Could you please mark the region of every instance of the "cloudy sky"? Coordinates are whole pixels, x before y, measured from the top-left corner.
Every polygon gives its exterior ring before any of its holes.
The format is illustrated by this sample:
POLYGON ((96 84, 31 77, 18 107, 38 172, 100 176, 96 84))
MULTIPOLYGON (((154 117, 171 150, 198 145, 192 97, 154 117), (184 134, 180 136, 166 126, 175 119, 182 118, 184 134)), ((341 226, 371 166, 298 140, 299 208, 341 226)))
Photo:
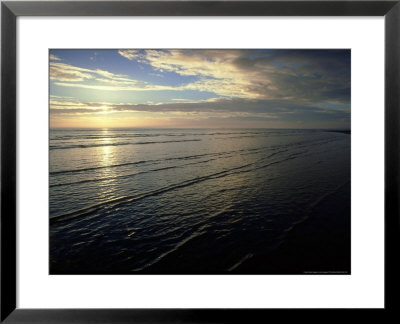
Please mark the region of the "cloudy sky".
POLYGON ((55 128, 61 127, 84 128, 138 127, 185 128, 251 128, 350 128, 350 50, 172 50, 142 50, 122 49, 118 50, 50 50, 50 127, 55 128))

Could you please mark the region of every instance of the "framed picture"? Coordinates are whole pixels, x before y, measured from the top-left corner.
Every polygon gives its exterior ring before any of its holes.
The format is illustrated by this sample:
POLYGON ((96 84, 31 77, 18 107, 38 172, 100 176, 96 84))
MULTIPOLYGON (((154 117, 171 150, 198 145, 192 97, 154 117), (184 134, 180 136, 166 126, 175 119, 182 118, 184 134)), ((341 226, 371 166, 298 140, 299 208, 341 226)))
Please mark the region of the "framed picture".
POLYGON ((396 1, 223 1, 29 2, 7 1, 2 2, 2 73, 1 136, 2 140, 1 271, 1 320, 8 322, 239 322, 274 311, 308 309, 307 313, 319 309, 374 309, 376 318, 395 311, 398 267, 395 263, 399 245, 398 174, 399 124, 399 27, 400 4, 396 1))

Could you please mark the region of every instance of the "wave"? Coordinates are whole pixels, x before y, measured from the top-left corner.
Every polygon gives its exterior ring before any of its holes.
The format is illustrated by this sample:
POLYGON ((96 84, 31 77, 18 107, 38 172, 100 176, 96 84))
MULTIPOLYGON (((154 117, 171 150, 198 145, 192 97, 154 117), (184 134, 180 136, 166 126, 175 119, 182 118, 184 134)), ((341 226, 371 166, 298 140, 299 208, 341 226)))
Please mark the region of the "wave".
MULTIPOLYGON (((207 153, 174 157, 160 159, 146 160, 142 160, 133 162, 129 162, 117 164, 113 164, 104 166, 100 166, 92 167, 77 169, 54 171, 49 172, 50 175, 60 175, 70 173, 76 173, 97 170, 102 169, 115 168, 124 166, 146 164, 158 164, 166 161, 183 160, 188 160, 206 157, 222 156, 235 154, 237 153, 241 155, 252 154, 256 154, 265 150, 269 150, 273 151, 278 150, 281 148, 285 148, 285 151, 287 151, 286 146, 279 146, 275 147, 267 146, 262 147, 254 148, 228 151, 207 153)), ((282 152, 280 151, 274 154, 282 152)))
POLYGON ((124 166, 140 164, 149 163, 156 161, 161 161, 159 160, 144 160, 142 161, 130 162, 118 164, 103 166, 85 168, 79 169, 64 170, 56 171, 52 171, 48 173, 51 175, 58 175, 70 173, 74 173, 90 171, 95 170, 111 168, 119 167, 124 166))
MULTIPOLYGON (((141 270, 152 268, 156 266, 168 256, 178 251, 188 243, 201 236, 207 234, 207 230, 211 227, 210 221, 215 218, 228 212, 232 207, 232 205, 227 205, 206 217, 198 222, 190 224, 191 231, 186 231, 180 236, 179 240, 172 248, 158 256, 153 260, 147 263, 143 266, 134 270, 135 271, 143 271, 141 270), (183 236, 188 235, 185 237, 183 236)), ((160 241, 168 240, 171 236, 171 232, 166 233, 168 234, 159 235, 155 237, 160 241)))
POLYGON ((63 183, 53 184, 49 185, 49 187, 57 187, 70 185, 74 185, 91 182, 98 182, 107 181, 124 178, 124 179, 127 178, 139 175, 144 174, 155 172, 162 171, 170 169, 174 169, 191 165, 203 163, 207 163, 216 159, 210 159, 208 160, 195 162, 193 163, 189 163, 181 165, 165 167, 143 171, 142 171, 135 173, 128 174, 117 176, 100 178, 96 179, 92 179, 82 180, 74 182, 63 183))
POLYGON ((233 271, 239 267, 241 265, 247 260, 253 257, 254 254, 252 253, 247 253, 245 256, 240 259, 233 265, 229 268, 228 269, 227 271, 231 272, 232 271, 233 271))
POLYGON ((200 177, 184 181, 173 185, 167 186, 141 194, 120 197, 109 200, 68 213, 54 216, 49 219, 51 223, 68 219, 72 219, 93 213, 106 206, 112 208, 118 207, 118 206, 136 201, 164 193, 170 191, 189 186, 212 179, 216 179, 235 174, 250 172, 292 159, 296 158, 299 154, 295 154, 281 160, 272 162, 259 166, 255 166, 255 163, 251 163, 232 168, 200 177), (254 166, 246 171, 245 168, 254 166))
POLYGON ((199 154, 195 155, 183 156, 179 157, 169 158, 150 160, 142 160, 140 161, 123 163, 104 166, 86 168, 78 169, 67 170, 53 171, 50 172, 50 175, 57 175, 69 173, 74 173, 83 172, 101 169, 115 168, 118 167, 131 165, 150 164, 158 164, 166 161, 181 160, 188 160, 205 157, 214 156, 220 156, 226 154, 233 153, 231 152, 214 152, 216 153, 199 154))
MULTIPOLYGON (((187 156, 178 158, 169 158, 161 160, 153 160, 143 161, 132 163, 119 164, 113 166, 121 166, 133 164, 138 164, 148 162, 153 162, 153 164, 159 164, 162 162, 170 160, 188 160, 197 158, 202 157, 216 157, 200 161, 178 165, 165 167, 154 169, 133 173, 118 176, 106 177, 95 179, 89 179, 71 182, 51 184, 49 187, 56 187, 86 183, 93 182, 97 182, 108 181, 116 179, 127 178, 143 174, 160 171, 179 168, 188 166, 193 165, 215 161, 217 157, 221 159, 228 158, 232 157, 233 152, 226 152, 222 153, 206 154, 187 156)), ((61 174, 80 171, 95 170, 101 168, 108 168, 106 167, 97 167, 93 168, 89 168, 77 170, 73 170, 56 172, 49 174, 61 174)), ((279 154, 286 152, 288 150, 282 150, 280 151, 274 152, 263 158, 259 161, 263 161, 272 157, 279 154)), ((250 149, 245 153, 240 153, 240 155, 245 155, 258 154, 260 149, 250 149)), ((243 150, 238 150, 241 152, 243 150)))
POLYGON ((78 144, 66 146, 51 146, 50 144, 50 150, 68 149, 79 148, 89 148, 98 147, 115 146, 136 145, 158 144, 174 143, 187 142, 197 142, 202 140, 200 139, 189 139, 187 140, 180 140, 172 141, 174 140, 166 141, 159 141, 137 142, 130 142, 108 143, 90 144, 84 145, 86 144, 78 144))
MULTIPOLYGON (((233 174, 234 171, 237 174, 251 172, 276 164, 291 160, 308 153, 307 149, 294 152, 275 161, 271 161, 271 157, 278 155, 287 151, 287 147, 292 145, 283 145, 271 148, 269 147, 246 149, 208 154, 201 154, 150 161, 160 161, 183 159, 194 159, 200 157, 209 156, 213 155, 218 156, 241 152, 247 152, 247 154, 251 154, 255 152, 259 152, 265 149, 271 150, 271 154, 260 159, 254 162, 200 177, 199 177, 176 184, 157 189, 146 193, 127 196, 117 198, 75 211, 51 217, 51 222, 55 221, 83 216, 92 213, 105 206, 109 205, 127 203, 180 188, 192 185, 200 182, 233 174)), ((55 184, 51 186, 58 186, 82 183, 94 181, 103 181, 132 176, 135 176, 140 173, 136 173, 128 175, 123 175, 115 177, 96 179, 78 181, 73 183, 55 184)), ((173 166, 145 171, 141 172, 143 173, 154 172, 161 170, 171 169, 184 166, 173 166)), ((117 166, 149 162, 149 161, 140 161, 136 162, 116 165, 117 166)), ((212 160, 201 161, 187 164, 207 163, 212 160)), ((70 172, 77 172, 77 170, 70 170, 66 171, 60 171, 55 173, 70 172)), ((80 169, 79 171, 100 168, 102 167, 80 169)), ((304 147, 308 145, 297 145, 298 148, 304 147)))
POLYGON ((228 154, 232 154, 247 151, 259 150, 257 149, 250 149, 248 150, 241 150, 233 151, 217 152, 201 154, 183 156, 160 159, 149 160, 145 160, 116 164, 104 166, 93 167, 77 169, 54 171, 49 172, 50 175, 58 175, 70 173, 74 173, 90 171, 102 169, 114 168, 124 166, 134 165, 147 164, 158 164, 166 161, 183 160, 188 160, 206 157, 223 156, 228 154))
POLYGON ((157 195, 173 190, 189 186, 211 179, 219 178, 222 176, 224 176, 230 172, 244 168, 252 164, 247 164, 241 166, 222 171, 205 176, 201 177, 197 177, 193 179, 184 181, 173 185, 167 186, 151 191, 141 194, 134 195, 130 196, 125 196, 109 200, 87 207, 68 213, 51 217, 49 222, 53 222, 66 219, 70 219, 86 215, 94 212, 105 206, 112 206, 113 208, 118 206, 122 203, 129 203, 149 197, 157 195))
POLYGON ((195 132, 191 133, 161 133, 157 134, 153 133, 149 134, 140 133, 122 134, 96 134, 92 135, 88 134, 83 135, 81 134, 75 135, 77 134, 71 135, 52 135, 55 136, 50 139, 53 141, 74 140, 78 140, 107 139, 130 138, 139 138, 146 137, 144 138, 153 137, 176 137, 199 136, 204 136, 227 135, 245 135, 249 134, 258 135, 256 134, 263 135, 271 133, 269 132, 220 132, 204 133, 195 132))
POLYGON ((146 137, 144 138, 153 137, 158 137, 163 136, 168 137, 175 136, 180 136, 182 137, 187 135, 185 134, 151 134, 136 133, 132 134, 117 134, 113 135, 109 134, 81 135, 57 135, 54 137, 50 139, 54 141, 73 140, 82 140, 103 139, 108 139, 129 138, 141 138, 146 137))

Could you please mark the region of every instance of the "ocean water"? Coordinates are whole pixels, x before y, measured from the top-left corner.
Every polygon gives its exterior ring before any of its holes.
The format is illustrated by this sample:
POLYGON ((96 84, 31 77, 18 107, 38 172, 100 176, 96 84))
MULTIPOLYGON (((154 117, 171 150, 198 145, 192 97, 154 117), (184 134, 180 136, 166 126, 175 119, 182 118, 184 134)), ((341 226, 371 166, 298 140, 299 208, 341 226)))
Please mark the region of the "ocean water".
POLYGON ((232 129, 141 129, 61 130, 51 129, 50 134, 50 274, 74 273, 91 274, 101 273, 118 274, 152 273, 167 274, 196 274, 261 273, 267 274, 304 273, 350 273, 350 134, 320 130, 232 129))

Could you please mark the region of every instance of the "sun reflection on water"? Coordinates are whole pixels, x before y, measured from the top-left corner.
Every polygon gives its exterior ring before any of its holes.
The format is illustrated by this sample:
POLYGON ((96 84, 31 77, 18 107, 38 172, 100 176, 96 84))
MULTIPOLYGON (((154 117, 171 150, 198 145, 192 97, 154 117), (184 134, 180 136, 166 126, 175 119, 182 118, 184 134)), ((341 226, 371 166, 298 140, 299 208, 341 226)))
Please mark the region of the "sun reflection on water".
POLYGON ((102 183, 98 188, 99 192, 98 194, 104 199, 110 199, 115 198, 118 192, 116 188, 117 183, 115 178, 116 174, 115 168, 109 166, 115 165, 115 150, 114 141, 111 136, 111 132, 107 129, 103 129, 101 136, 102 140, 101 144, 98 148, 99 162, 99 166, 106 167, 99 169, 101 173, 101 178, 106 179, 102 183))

